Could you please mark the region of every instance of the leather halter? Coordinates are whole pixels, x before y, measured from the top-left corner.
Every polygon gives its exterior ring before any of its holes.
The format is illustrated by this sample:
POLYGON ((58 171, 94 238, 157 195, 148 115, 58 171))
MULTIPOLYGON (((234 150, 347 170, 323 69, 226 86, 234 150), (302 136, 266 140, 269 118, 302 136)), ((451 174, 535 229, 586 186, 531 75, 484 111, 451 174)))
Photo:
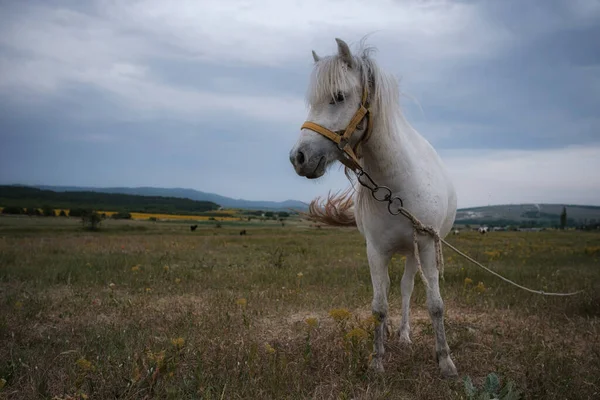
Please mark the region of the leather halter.
POLYGON ((355 171, 362 170, 358 159, 355 152, 360 142, 355 145, 354 150, 349 144, 350 137, 354 132, 361 121, 367 116, 367 128, 363 136, 362 141, 367 140, 372 131, 372 118, 371 111, 367 102, 368 92, 365 84, 360 106, 352 118, 344 131, 340 131, 334 132, 316 123, 309 121, 304 122, 301 129, 308 129, 320 134, 337 144, 338 148, 345 153, 344 157, 340 161, 349 168, 355 171))

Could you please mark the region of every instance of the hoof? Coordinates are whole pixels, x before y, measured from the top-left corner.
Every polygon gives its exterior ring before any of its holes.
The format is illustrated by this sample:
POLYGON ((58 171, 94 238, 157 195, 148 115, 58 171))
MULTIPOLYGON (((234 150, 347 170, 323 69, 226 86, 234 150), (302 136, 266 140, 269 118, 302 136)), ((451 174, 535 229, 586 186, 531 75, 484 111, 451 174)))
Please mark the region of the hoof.
POLYGON ((439 360, 439 365, 441 372, 442 377, 447 379, 459 377, 458 376, 457 370, 453 362, 450 358, 451 357, 445 357, 447 358, 439 360))
POLYGON ((369 369, 377 373, 383 373, 384 371, 383 363, 381 359, 373 357, 369 365, 369 369))
POLYGON ((399 331, 398 333, 398 337, 397 341, 399 345, 404 346, 408 346, 412 344, 412 342, 410 338, 409 333, 406 331, 403 332, 399 331))

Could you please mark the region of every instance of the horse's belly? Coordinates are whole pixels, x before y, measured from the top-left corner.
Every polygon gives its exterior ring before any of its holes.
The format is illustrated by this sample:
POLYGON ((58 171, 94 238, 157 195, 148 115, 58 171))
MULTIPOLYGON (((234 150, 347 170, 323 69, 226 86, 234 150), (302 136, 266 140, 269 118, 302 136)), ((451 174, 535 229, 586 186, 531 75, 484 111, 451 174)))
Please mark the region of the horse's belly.
POLYGON ((412 251, 413 236, 412 235, 412 224, 404 217, 400 215, 393 215, 389 213, 385 205, 380 204, 367 210, 357 207, 355 213, 358 229, 368 242, 375 244, 381 251, 387 252, 402 253, 412 251))

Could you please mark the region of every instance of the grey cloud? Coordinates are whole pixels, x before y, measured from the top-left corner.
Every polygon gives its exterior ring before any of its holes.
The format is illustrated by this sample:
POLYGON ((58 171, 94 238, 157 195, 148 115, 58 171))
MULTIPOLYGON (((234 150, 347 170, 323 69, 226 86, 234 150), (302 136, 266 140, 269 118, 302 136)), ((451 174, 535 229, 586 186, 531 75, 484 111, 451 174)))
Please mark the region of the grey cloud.
MULTIPOLYGON (((237 2, 216 3, 178 2, 176 6, 154 0, 136 3, 105 1, 4 2, 0 8, 0 129, 4 145, 0 151, 0 180, 51 184, 187 186, 237 197, 308 200, 315 195, 348 185, 338 169, 317 183, 296 177, 286 158, 306 114, 303 98, 312 64, 311 49, 322 55, 335 51, 334 36, 356 43, 366 33, 374 32, 368 42, 377 46, 379 63, 401 78, 401 90, 415 97, 423 109, 403 98, 408 119, 443 153, 453 149, 529 149, 533 155, 575 144, 593 146, 598 140, 600 99, 599 36, 600 12, 595 1, 549 2, 386 2, 373 6, 359 0, 345 3, 305 1, 301 10, 292 3, 278 2, 253 3, 236 13, 237 2)), ((466 156, 451 159, 452 169, 473 161, 466 156)), ((471 189, 481 177, 473 175, 463 192, 476 197, 471 189)), ((460 175, 463 186, 471 178, 460 175)))

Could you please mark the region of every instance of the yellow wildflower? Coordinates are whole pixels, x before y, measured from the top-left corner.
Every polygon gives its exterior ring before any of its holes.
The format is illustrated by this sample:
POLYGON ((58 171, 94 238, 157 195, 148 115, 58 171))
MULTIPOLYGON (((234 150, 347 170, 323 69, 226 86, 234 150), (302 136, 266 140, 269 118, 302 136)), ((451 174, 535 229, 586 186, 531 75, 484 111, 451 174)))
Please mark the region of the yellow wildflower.
POLYGON ((362 342, 368 338, 368 334, 367 331, 361 328, 354 328, 346 334, 346 339, 350 341, 362 342))
POLYGON ((92 363, 84 358, 81 358, 77 360, 76 363, 78 366, 80 368, 85 371, 88 371, 92 369, 92 363))
POLYGON ((175 281, 176 284, 178 284, 182 281, 181 280, 180 278, 176 278, 175 281))
POLYGON ((265 343, 265 348, 266 352, 270 354, 274 354, 276 352, 275 348, 272 347, 269 343, 265 343))
POLYGON ((135 369, 134 369, 132 378, 133 382, 137 382, 140 378, 141 380, 141 373, 138 366, 135 366, 135 369))
POLYGON ((365 319, 366 320, 361 321, 361 325, 364 329, 368 331, 372 331, 379 322, 377 317, 376 317, 372 315, 365 319))
POLYGON ((158 353, 153 353, 150 351, 148 351, 147 355, 149 360, 154 361, 158 364, 160 364, 164 359, 165 354, 165 350, 162 350, 158 353))
POLYGON ((180 337, 179 338, 173 339, 172 338, 171 343, 175 346, 179 348, 182 347, 185 343, 185 342, 184 338, 180 337))
POLYGON ((308 317, 305 321, 309 328, 312 329, 316 328, 318 326, 318 322, 317 318, 311 317, 309 319, 308 317))
POLYGON ((133 266, 131 269, 132 272, 136 272, 140 271, 141 267, 142 266, 138 264, 138 265, 133 266))
POLYGON ((145 289, 146 293, 150 293, 152 290, 152 289, 148 287, 145 289))
POLYGON ((479 282, 475 289, 477 292, 481 293, 485 292, 486 289, 483 283, 484 282, 479 282))
POLYGON ((337 322, 341 322, 350 318, 352 314, 346 309, 342 308, 340 309, 333 309, 329 311, 329 315, 337 322))
POLYGON ((297 277, 300 278, 304 277, 303 276, 303 274, 304 273, 301 272, 297 273, 297 277))
POLYGON ((167 272, 169 271, 169 266, 165 265, 163 268, 164 271, 167 272))
POLYGON ((486 251, 483 253, 487 255, 492 259, 498 258, 501 254, 500 251, 496 250, 492 250, 490 251, 486 251))
POLYGON ((247 300, 244 298, 240 298, 236 300, 236 304, 240 306, 241 307, 246 307, 247 303, 247 300))
POLYGON ((466 286, 473 283, 473 280, 470 278, 466 277, 464 281, 465 286, 466 286))

